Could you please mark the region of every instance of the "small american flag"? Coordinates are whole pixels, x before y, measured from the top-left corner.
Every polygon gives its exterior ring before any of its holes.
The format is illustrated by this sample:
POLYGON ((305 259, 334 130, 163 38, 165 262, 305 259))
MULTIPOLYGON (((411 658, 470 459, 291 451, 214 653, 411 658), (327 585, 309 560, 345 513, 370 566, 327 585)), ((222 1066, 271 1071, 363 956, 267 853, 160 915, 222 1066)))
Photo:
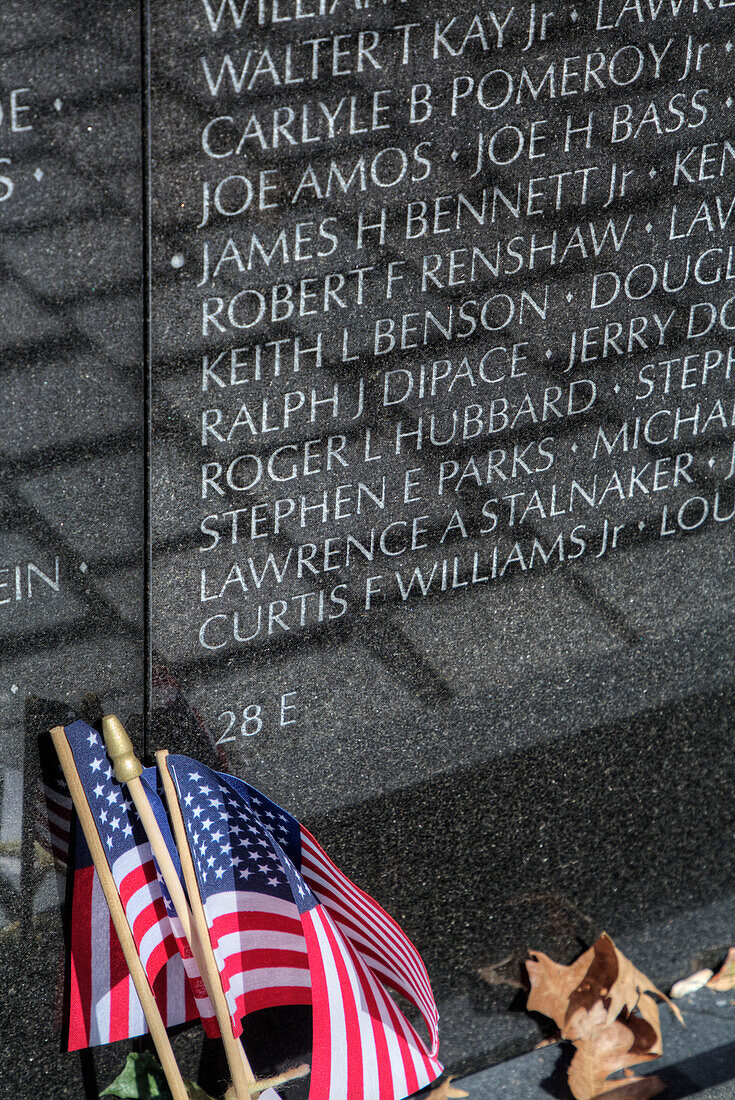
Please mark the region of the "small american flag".
POLYGON ((64 1024, 66 1050, 75 1051, 141 1035, 147 1031, 146 1021, 129 972, 91 856, 75 816, 72 821, 72 832, 75 839, 72 877, 70 881, 71 901, 67 924, 67 1005, 64 1024))
MULTIPOLYGON (((143 827, 125 789, 114 779, 100 734, 82 720, 64 728, 90 808, 142 962, 166 1027, 202 1017, 209 1034, 218 1034, 214 1012, 155 863, 143 827)), ((148 1028, 125 961, 89 850, 77 820, 74 868, 71 886, 68 1049, 73 1050, 142 1035, 148 1028)), ((155 768, 146 770, 141 778, 160 824, 170 829, 157 789, 155 768)), ((168 846, 175 851, 169 833, 168 846)))
POLYGON ((64 776, 47 732, 51 726, 75 721, 76 715, 58 703, 31 695, 26 701, 25 711, 26 737, 26 749, 31 760, 38 759, 38 770, 35 777, 33 806, 34 828, 34 841, 43 850, 52 856, 58 871, 65 875, 69 857, 70 836, 73 807, 64 776))
POLYGON ((68 862, 71 822, 73 810, 72 803, 60 766, 55 760, 55 767, 48 761, 42 776, 36 787, 35 824, 34 837, 39 846, 51 854, 58 868, 65 873, 68 862))
POLYGON ((420 1090, 438 1078, 443 1070, 437 1059, 437 1012, 422 959, 397 924, 368 896, 341 873, 297 820, 255 789, 234 777, 213 771, 190 758, 173 755, 166 760, 176 786, 213 948, 236 1034, 241 1032, 241 1017, 264 1007, 291 1004, 313 1005, 314 1048, 310 1100, 398 1100, 420 1090), (385 985, 396 988, 418 1007, 427 1023, 432 1040, 431 1052, 394 1002, 385 985))

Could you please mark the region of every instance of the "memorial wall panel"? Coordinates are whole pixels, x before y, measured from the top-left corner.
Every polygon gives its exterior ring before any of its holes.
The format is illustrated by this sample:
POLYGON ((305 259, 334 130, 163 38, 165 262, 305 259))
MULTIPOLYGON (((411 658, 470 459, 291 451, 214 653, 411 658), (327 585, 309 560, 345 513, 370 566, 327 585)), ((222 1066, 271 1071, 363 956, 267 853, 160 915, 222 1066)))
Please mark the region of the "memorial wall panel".
MULTIPOLYGON (((534 947, 568 963, 604 929, 660 987, 724 955, 732 940, 732 840, 735 457, 735 0, 610 0, 480 4, 459 0, 159 0, 149 3, 5 0, 0 15, 0 269, 5 423, 0 490, 0 710, 0 962, 6 974, 0 1047, 15 1076, 0 1081, 0 1095, 92 1097, 122 1064, 123 1047, 61 1055, 58 1026, 63 997, 59 867, 40 812, 44 730, 70 716, 121 715, 144 756, 163 745, 243 777, 301 818, 343 868, 397 918, 425 957, 441 1015, 442 1060, 462 1076, 530 1049, 546 1031, 524 1009, 521 962, 534 947)), ((309 1053, 310 1013, 296 1008, 249 1018, 244 1039, 259 1073, 309 1053)), ((191 1077, 201 1059, 198 1029, 176 1035, 176 1052, 191 1077)), ((199 1081, 213 1093, 224 1082, 221 1056, 206 1042, 199 1081)))
POLYGON ((421 4, 269 0, 258 3, 153 4, 150 25, 152 643, 155 658, 201 717, 200 748, 301 815, 356 878, 402 920, 427 959, 443 1018, 443 1055, 452 1069, 474 1069, 528 1046, 539 1032, 515 1007, 520 959, 534 946, 570 957, 603 926, 665 984, 689 964, 694 913, 711 944, 726 940, 733 881, 718 840, 733 827, 728 788, 732 771, 733 434, 732 75, 733 9, 729 4, 421 4), (505 962, 500 983, 488 987, 477 970, 505 962))
MULTIPOLYGON (((3 974, 0 1095, 14 1097, 97 1095, 92 1059, 60 1053, 59 1021, 63 998, 63 958, 59 900, 63 895, 64 805, 50 824, 44 803, 39 736, 74 712, 97 720, 104 706, 139 715, 143 708, 143 328, 140 64, 140 17, 135 4, 6 0, 0 12, 0 251, 2 376, 4 413, 1 451, 0 614, 2 621, 0 693, 3 733, 0 749, 0 964, 3 974)), ((102 1081, 118 1063, 120 1049, 108 1048, 99 1058, 102 1081)))

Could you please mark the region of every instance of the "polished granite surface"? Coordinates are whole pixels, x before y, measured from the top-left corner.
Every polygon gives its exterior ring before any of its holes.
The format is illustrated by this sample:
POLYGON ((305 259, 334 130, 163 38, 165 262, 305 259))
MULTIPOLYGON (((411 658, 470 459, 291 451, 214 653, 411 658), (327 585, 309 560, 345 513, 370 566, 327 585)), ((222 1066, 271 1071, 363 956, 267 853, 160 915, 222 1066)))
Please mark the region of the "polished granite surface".
MULTIPOLYGON (((81 1060, 57 1049, 62 945, 57 885, 38 814, 39 735, 70 714, 120 713, 144 753, 164 744, 245 776, 302 818, 344 868, 398 918, 426 958, 443 1021, 443 1058, 454 1073, 473 1074, 530 1049, 540 1034, 513 982, 485 985, 478 968, 502 963, 509 978, 532 946, 569 960, 604 927, 662 987, 732 939, 733 612, 733 258, 728 259, 735 17, 726 4, 651 13, 640 4, 562 5, 539 38, 547 3, 479 13, 469 4, 350 4, 331 17, 252 25, 247 38, 263 73, 251 88, 213 95, 207 81, 226 52, 244 68, 247 50, 227 4, 215 32, 217 4, 156 2, 144 18, 136 3, 5 0, 0 22, 0 248, 5 426, 1 446, 0 677, 0 965, 8 978, 2 1009, 3 1096, 85 1096, 116 1072, 124 1051, 113 1047, 81 1060), (368 266, 365 303, 238 331, 201 326, 205 301, 311 278, 368 266), (322 184, 383 147, 411 149, 431 145, 431 177, 390 186, 341 187, 320 199, 315 185, 292 201, 308 161, 322 184), (280 445, 300 462, 295 478, 202 493, 202 466, 252 454, 251 471, 280 445), (202 210, 203 195, 226 176, 263 174, 278 208, 238 218, 202 210), (525 313, 449 342, 434 323, 425 345, 416 326, 491 295, 525 313), (288 43, 338 34, 348 74, 331 73, 332 40, 316 80, 284 84, 288 43), (203 153, 202 128, 221 115, 263 131, 242 156, 220 161, 203 153), (332 111, 345 99, 332 139, 310 144, 296 127, 273 149, 273 111, 332 111), (432 233, 406 241, 407 206, 460 192, 494 216, 437 213, 432 233), (347 534, 364 544, 392 523, 418 526, 415 551, 343 557, 347 534), (295 235, 324 220, 340 241, 334 257, 292 259, 295 235), (362 482, 377 495, 385 477, 387 503, 337 518, 337 486, 362 482), (501 112, 481 107, 476 86, 492 69, 513 74, 515 96, 501 112), (515 344, 525 357, 501 387, 478 374, 484 353, 515 344), (407 348, 376 356, 375 319, 405 316, 407 348), (334 569, 293 571, 299 551, 332 538, 334 569), (514 238, 523 263, 507 251, 499 277, 479 258, 474 283, 460 265, 514 238), (422 123, 409 119, 410 89, 430 81, 437 109, 422 123), (382 87, 391 131, 357 134, 382 87), (535 121, 540 157, 512 159, 514 126, 527 142, 535 121), (355 37, 379 34, 374 59, 356 72, 355 37), (435 577, 428 596, 401 597, 416 567, 435 577), (488 431, 493 400, 507 400, 517 423, 488 431), (324 467, 328 436, 344 435, 345 466, 324 467), (459 379, 420 391, 420 370, 442 374, 446 360, 459 379), (419 277, 429 255, 443 256, 441 287, 419 277), (271 346, 253 378, 255 346, 282 339, 280 369, 271 346), (582 127, 593 111, 593 130, 564 149, 565 126, 582 127), (506 449, 503 472, 485 479, 490 448, 506 449), (416 22, 406 65, 395 26, 416 22), (441 447, 456 409, 468 436, 441 447), (243 259, 255 233, 275 260, 243 259), (384 210, 387 230, 356 239, 357 224, 377 224, 384 210), (328 523, 300 512, 328 496, 328 523), (631 438, 608 455, 606 447, 627 419, 631 438), (634 422, 660 414, 634 449, 634 422), (599 244, 610 217, 624 242, 599 244), (678 437, 657 441, 680 409, 678 437), (390 263, 399 276, 388 300, 383 284, 390 263), (322 338, 324 355, 293 358, 322 338), (231 510, 240 508, 240 539, 234 543, 231 510), (584 93, 584 65, 601 66, 584 93), (268 43, 280 84, 262 59, 268 43)), ((251 1042, 268 1068, 308 1045, 309 1020, 250 1020, 251 1042)), ((202 1041, 190 1030, 175 1040, 188 1071, 196 1073, 202 1041)), ((308 76, 301 45, 290 76, 308 76)), ((404 525, 383 546, 399 552, 404 525)), ((497 71, 485 99, 503 91, 497 71)))

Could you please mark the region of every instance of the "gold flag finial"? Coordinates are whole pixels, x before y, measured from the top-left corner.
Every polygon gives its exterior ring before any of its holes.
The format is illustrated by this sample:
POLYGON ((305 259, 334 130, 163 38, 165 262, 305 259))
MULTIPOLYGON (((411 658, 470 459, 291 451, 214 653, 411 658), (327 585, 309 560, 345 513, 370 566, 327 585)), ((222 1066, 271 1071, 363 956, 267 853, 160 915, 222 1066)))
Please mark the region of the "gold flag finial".
POLYGON ((142 764, 136 757, 132 743, 121 722, 115 715, 109 715, 102 718, 102 732, 106 749, 113 765, 115 777, 120 783, 126 783, 140 776, 143 770, 142 764))

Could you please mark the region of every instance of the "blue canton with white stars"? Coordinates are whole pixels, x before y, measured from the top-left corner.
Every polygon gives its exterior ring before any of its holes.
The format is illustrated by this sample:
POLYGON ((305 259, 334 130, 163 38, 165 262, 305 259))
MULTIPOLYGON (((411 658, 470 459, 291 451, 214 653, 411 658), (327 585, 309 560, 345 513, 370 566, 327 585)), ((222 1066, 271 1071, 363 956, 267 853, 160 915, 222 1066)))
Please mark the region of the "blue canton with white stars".
POLYGON ((170 770, 177 784, 180 802, 203 900, 225 891, 252 891, 295 902, 300 912, 311 908, 318 903, 299 873, 301 854, 300 826, 295 818, 254 788, 232 776, 212 771, 195 760, 181 756, 172 755, 167 758, 170 770))
POLYGON ((116 780, 104 746, 102 736, 85 722, 80 720, 65 728, 65 733, 73 753, 77 770, 95 821, 109 863, 112 868, 117 859, 129 851, 147 843, 147 838, 141 822, 124 786, 116 780))

